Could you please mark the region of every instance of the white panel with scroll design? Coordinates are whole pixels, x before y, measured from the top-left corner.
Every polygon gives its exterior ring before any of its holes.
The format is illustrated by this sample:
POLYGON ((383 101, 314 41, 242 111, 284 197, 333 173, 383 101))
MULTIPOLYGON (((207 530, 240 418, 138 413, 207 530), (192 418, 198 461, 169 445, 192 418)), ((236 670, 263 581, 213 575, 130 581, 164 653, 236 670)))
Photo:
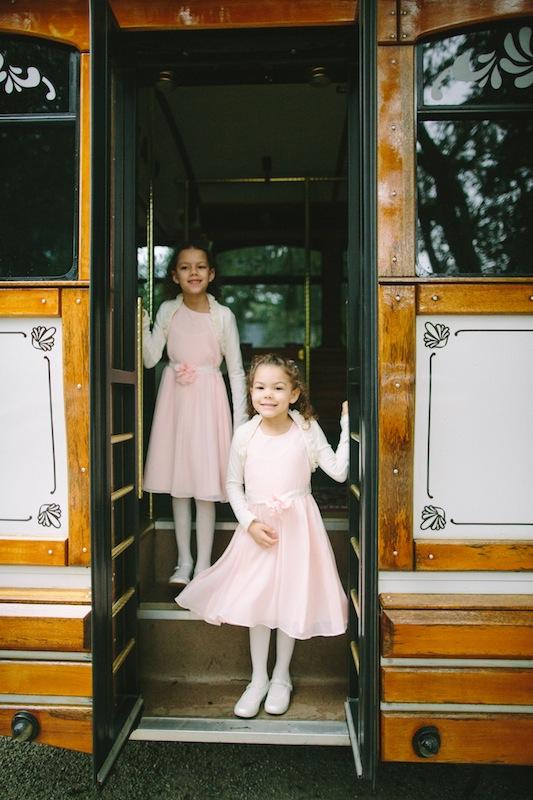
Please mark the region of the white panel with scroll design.
POLYGON ((417 317, 414 495, 414 537, 428 539, 533 539, 533 317, 512 315, 436 315, 417 317))
POLYGON ((68 535, 68 509, 67 458, 63 383, 62 330, 60 318, 0 318, 0 374, 1 378, 0 409, 0 537, 65 539, 68 535))

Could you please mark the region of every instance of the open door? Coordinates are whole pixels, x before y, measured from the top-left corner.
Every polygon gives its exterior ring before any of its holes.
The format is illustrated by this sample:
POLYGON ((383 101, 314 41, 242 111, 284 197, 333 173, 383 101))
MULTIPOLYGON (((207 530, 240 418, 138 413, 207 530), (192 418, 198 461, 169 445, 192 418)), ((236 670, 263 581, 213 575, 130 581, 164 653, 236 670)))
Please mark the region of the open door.
POLYGON ((138 529, 137 422, 136 273, 134 222, 134 92, 126 70, 121 67, 118 58, 118 29, 106 0, 90 0, 91 32, 92 159, 91 304, 91 517, 93 619, 92 632, 93 662, 94 775, 97 782, 103 783, 140 713, 142 703, 138 687, 136 612, 138 599, 137 562, 138 529))
POLYGON ((349 659, 350 669, 349 696, 346 703, 346 715, 358 776, 374 783, 378 764, 379 666, 377 598, 377 450, 378 434, 377 403, 377 318, 376 213, 376 4, 371 0, 363 0, 360 5, 358 60, 359 68, 358 87, 350 99, 350 171, 349 175, 350 195, 348 353, 348 392, 351 442, 349 519, 350 523, 350 586, 349 659))

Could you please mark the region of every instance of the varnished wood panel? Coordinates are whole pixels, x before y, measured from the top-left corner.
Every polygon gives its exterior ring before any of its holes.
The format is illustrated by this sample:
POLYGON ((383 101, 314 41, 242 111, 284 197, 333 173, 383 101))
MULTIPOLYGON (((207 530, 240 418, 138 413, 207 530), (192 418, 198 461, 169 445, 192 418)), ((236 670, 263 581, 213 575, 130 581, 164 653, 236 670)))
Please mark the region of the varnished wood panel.
POLYGON ((75 662, 31 661, 6 660, 0 662, 0 684, 3 693, 10 694, 41 695, 79 697, 92 697, 92 667, 91 663, 75 662))
POLYGON ((414 173, 415 165, 414 137, 414 82, 413 47, 378 47, 378 146, 377 163, 378 187, 378 276, 410 276, 415 274, 415 186, 414 173))
POLYGON ((533 715, 507 714, 487 714, 474 716, 463 714, 416 714, 387 712, 381 714, 380 721, 381 737, 381 759, 385 761, 463 763, 490 763, 524 765, 533 764, 533 715), (418 729, 429 725, 438 727, 441 738, 441 748, 437 755, 429 759, 418 757, 412 748, 412 737, 418 729))
POLYGON ((379 548, 379 569, 409 569, 413 568, 412 512, 414 425, 415 327, 414 288, 409 286, 382 286, 379 295, 379 411, 380 415, 379 434, 379 548))
POLYGON ((89 50, 89 14, 87 0, 16 0, 16 2, 5 2, 0 5, 0 31, 5 32, 21 33, 51 39, 72 45, 81 50, 89 50))
POLYGON ((16 614, 7 614, 6 604, 0 604, 0 640, 3 649, 34 650, 86 651, 90 649, 90 606, 80 606, 68 614, 64 613, 57 607, 52 607, 52 613, 48 612, 39 614, 33 611, 34 606, 20 604, 16 614))
POLYGON ((0 540, 0 564, 13 565, 18 564, 52 566, 65 566, 67 562, 67 556, 68 544, 66 540, 47 540, 5 538, 0 540))
POLYGON ((400 0, 400 40, 404 42, 410 42, 425 34, 441 31, 445 31, 453 27, 462 26, 513 16, 531 14, 532 8, 530 0, 448 0, 444 2, 440 0, 400 0))
POLYGON ((533 314, 533 284, 508 284, 504 283, 494 284, 461 284, 417 285, 417 314, 488 314, 492 313, 505 314, 511 313, 524 314, 533 314))
POLYGON ((379 595, 380 607, 387 609, 406 609, 410 608, 427 609, 460 609, 465 610, 498 609, 533 610, 533 594, 527 595, 481 594, 428 594, 384 593, 379 595))
POLYGON ((0 289, 0 316, 18 317, 49 316, 58 316, 60 311, 59 300, 59 293, 57 289, 44 288, 40 289, 0 289))
POLYGON ((381 624, 382 656, 387 657, 430 657, 531 658, 533 654, 533 611, 499 610, 495 611, 401 610, 388 610, 382 611, 381 624))
POLYGON ((14 705, 0 705, 0 735, 11 736, 11 720, 18 710, 27 710, 38 719, 40 727, 40 733, 34 741, 41 744, 47 744, 67 749, 89 753, 92 753, 92 711, 90 707, 82 706, 26 705, 22 707, 14 705))
POLYGON ((533 699, 533 669, 493 668, 478 669, 467 667, 449 669, 424 667, 394 667, 381 668, 381 699, 386 702, 465 703, 510 705, 515 704, 531 704, 533 699))
POLYGON ((346 24, 352 23, 356 18, 358 4, 353 0, 266 0, 254 3, 243 0, 228 0, 222 2, 215 0, 197 0, 193 3, 181 4, 168 0, 148 3, 144 0, 111 0, 111 6, 121 28, 138 30, 171 29, 231 28, 250 27, 321 25, 346 24))
POLYGON ((91 106, 90 87, 90 57, 84 53, 80 60, 80 139, 79 162, 79 217, 78 234, 79 238, 78 245, 78 276, 80 280, 87 280, 90 276, 90 213, 91 169, 90 152, 91 144, 90 139, 91 123, 90 110, 91 106))
POLYGON ((444 570, 463 571, 476 570, 499 571, 503 570, 514 571, 520 571, 533 570, 533 542, 520 540, 512 541, 494 541, 472 540, 468 542, 463 541, 447 540, 437 541, 417 540, 415 544, 416 570, 444 570))
POLYGON ((69 495, 69 544, 68 557, 70 565, 86 565, 90 563, 90 530, 89 525, 90 503, 89 449, 89 293, 87 289, 62 290, 64 386, 67 436, 69 495))
POLYGON ((90 603, 92 597, 90 588, 76 589, 78 588, 20 587, 0 587, 0 602, 48 603, 71 604, 79 604, 90 603))
POLYGON ((377 9, 377 21, 378 43, 390 43, 397 41, 398 29, 398 17, 397 0, 380 0, 377 9))

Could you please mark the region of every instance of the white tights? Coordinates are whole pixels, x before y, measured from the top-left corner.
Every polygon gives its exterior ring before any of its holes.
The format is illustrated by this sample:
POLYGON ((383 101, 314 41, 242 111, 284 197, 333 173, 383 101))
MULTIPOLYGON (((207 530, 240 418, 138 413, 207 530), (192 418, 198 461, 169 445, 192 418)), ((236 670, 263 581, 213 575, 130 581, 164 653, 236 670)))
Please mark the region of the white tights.
MULTIPOLYGON (((252 665, 252 683, 263 686, 268 680, 267 664, 271 632, 271 629, 263 625, 259 625, 249 629, 250 639, 250 649, 252 665)), ((295 644, 295 639, 290 637, 281 630, 276 629, 276 660, 272 675, 273 680, 289 682, 290 678, 289 668, 295 644)))
MULTIPOLYGON (((211 554, 213 542, 215 525, 215 503, 210 501, 196 500, 196 534, 197 556, 195 570, 195 574, 209 567, 211 563, 211 554)), ((191 552, 191 498, 176 498, 172 497, 173 514, 178 553, 178 565, 183 566, 192 566, 193 560, 191 552)))

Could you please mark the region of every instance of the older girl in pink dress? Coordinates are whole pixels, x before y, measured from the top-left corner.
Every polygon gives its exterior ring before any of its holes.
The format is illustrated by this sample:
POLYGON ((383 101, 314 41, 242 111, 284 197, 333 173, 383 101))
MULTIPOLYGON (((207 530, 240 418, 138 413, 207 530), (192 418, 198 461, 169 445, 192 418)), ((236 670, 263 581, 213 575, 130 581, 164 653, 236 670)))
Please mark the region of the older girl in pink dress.
POLYGON ((163 372, 156 403, 144 474, 145 491, 171 494, 179 560, 169 583, 185 585, 189 582, 193 567, 191 548, 191 499, 195 498, 197 558, 194 575, 209 567, 215 523, 215 501, 227 501, 225 489, 226 473, 231 437, 231 415, 225 385, 220 370, 221 361, 225 358, 231 387, 235 428, 247 418, 245 404, 245 382, 235 317, 228 308, 219 304, 206 290, 216 274, 209 253, 202 243, 191 242, 180 248, 171 271, 171 279, 182 290, 175 300, 164 302, 159 309, 152 331, 145 311, 144 320, 143 357, 145 367, 153 367, 160 359, 166 344, 169 361, 163 372))
POLYGON ((228 623, 249 627, 253 678, 233 710, 238 717, 256 716, 266 695, 264 710, 271 714, 282 714, 288 709, 292 687, 289 671, 295 640, 319 636, 335 636, 344 632, 347 624, 347 600, 339 578, 332 549, 318 508, 310 490, 311 472, 318 466, 337 481, 346 480, 349 450, 347 404, 343 405, 340 442, 337 451, 333 451, 312 414, 296 364, 270 353, 254 360, 249 377, 250 402, 257 415, 237 430, 233 438, 228 469, 227 492, 239 524, 227 550, 215 564, 196 578, 176 599, 179 604, 195 612, 208 622, 215 624, 228 623), (267 661, 271 631, 277 629, 275 666, 270 682, 267 673, 267 661))

